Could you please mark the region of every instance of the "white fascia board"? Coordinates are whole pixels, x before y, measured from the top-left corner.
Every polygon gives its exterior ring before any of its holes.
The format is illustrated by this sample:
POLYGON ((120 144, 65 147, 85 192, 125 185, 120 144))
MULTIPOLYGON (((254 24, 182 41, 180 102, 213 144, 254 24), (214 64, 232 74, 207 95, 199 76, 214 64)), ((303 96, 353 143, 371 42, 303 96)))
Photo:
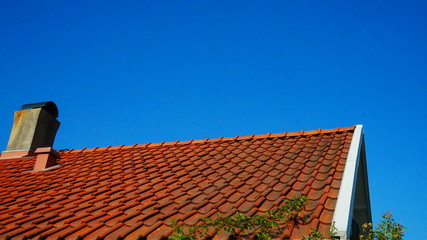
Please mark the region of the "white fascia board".
POLYGON ((336 205, 333 220, 334 225, 337 231, 337 235, 342 239, 349 239, 350 235, 352 219, 352 213, 354 201, 354 197, 356 185, 357 172, 360 160, 360 154, 362 145, 363 125, 356 125, 353 135, 349 150, 341 184, 336 205))

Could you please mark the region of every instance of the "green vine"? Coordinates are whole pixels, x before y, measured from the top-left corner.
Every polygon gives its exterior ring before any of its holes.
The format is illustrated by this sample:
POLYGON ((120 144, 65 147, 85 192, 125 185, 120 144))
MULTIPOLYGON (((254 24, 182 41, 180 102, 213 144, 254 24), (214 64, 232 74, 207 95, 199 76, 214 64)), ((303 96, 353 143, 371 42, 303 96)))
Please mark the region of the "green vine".
MULTIPOLYGON (((256 239, 261 240, 265 240, 272 239, 280 231, 281 227, 288 227, 291 222, 296 224, 305 220, 299 216, 301 212, 305 207, 309 200, 307 196, 302 196, 291 200, 285 200, 284 204, 276 209, 271 210, 262 215, 258 215, 246 216, 238 212, 231 216, 225 216, 218 214, 216 218, 208 218, 202 219, 202 222, 194 226, 184 226, 183 223, 179 223, 175 220, 172 220, 172 224, 174 233, 168 238, 172 240, 189 240, 206 239, 210 231, 213 230, 218 233, 224 231, 230 234, 231 239, 241 237, 249 237, 255 235, 256 239)), ((387 213, 382 216, 383 220, 373 229, 371 223, 367 223, 362 225, 363 230, 366 234, 360 236, 360 240, 402 240, 404 235, 405 227, 400 224, 395 222, 391 213, 387 213)), ((308 236, 303 237, 303 240, 325 240, 337 235, 337 230, 333 224, 329 233, 325 236, 315 228, 311 229, 308 236)))
POLYGON ((326 236, 319 232, 317 228, 312 228, 308 236, 304 236, 303 239, 304 240, 324 240, 328 239, 333 236, 336 236, 337 232, 337 230, 335 226, 335 223, 333 223, 329 232, 328 233, 329 236, 326 236))
POLYGON ((255 235, 257 239, 262 240, 270 239, 274 236, 275 230, 280 230, 280 224, 288 225, 292 221, 298 222, 301 219, 298 219, 301 212, 309 200, 307 196, 303 196, 290 200, 285 200, 283 205, 275 209, 269 211, 262 215, 258 215, 246 216, 238 212, 231 216, 225 216, 218 214, 216 218, 212 219, 208 218, 202 219, 202 223, 195 226, 185 227, 177 222, 173 221, 174 234, 170 236, 170 240, 193 240, 205 238, 208 234, 209 230, 213 229, 217 232, 224 231, 229 233, 233 236, 237 236, 238 234, 247 231, 255 235))

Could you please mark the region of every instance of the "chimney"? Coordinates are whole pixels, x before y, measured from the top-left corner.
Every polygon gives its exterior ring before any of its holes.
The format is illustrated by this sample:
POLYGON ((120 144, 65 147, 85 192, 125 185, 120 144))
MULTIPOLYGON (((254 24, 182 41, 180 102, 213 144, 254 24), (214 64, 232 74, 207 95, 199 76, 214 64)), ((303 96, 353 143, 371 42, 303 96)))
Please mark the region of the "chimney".
POLYGON ((58 109, 55 103, 51 101, 43 102, 23 105, 20 111, 16 111, 14 117, 14 121, 8 144, 6 150, 1 155, 0 159, 11 158, 17 158, 34 154, 37 148, 52 147, 54 142, 55 137, 60 124, 60 122, 56 119, 58 116, 58 109))

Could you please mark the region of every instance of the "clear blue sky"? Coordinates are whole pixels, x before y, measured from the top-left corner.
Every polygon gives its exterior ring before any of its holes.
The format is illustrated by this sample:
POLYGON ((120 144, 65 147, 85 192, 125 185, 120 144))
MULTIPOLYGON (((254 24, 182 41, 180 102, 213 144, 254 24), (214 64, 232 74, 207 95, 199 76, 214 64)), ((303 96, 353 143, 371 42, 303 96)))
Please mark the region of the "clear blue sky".
POLYGON ((385 210, 393 211, 397 220, 408 227, 407 239, 420 239, 424 237, 427 192, 426 159, 427 2, 423 1, 146 1, 39 1, 4 0, 0 2, 0 78, 1 82, 0 121, 0 150, 5 150, 13 120, 13 112, 23 104, 51 100, 57 102, 61 124, 55 143, 55 149, 75 149, 169 141, 210 138, 342 127, 363 124, 365 132, 372 207, 375 222, 385 210))

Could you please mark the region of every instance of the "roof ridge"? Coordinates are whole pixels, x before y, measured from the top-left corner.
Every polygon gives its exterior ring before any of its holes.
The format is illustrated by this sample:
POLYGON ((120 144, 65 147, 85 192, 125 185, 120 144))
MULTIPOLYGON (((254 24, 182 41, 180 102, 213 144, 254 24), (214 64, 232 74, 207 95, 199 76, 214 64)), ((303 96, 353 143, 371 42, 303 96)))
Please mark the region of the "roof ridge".
POLYGON ((209 138, 198 140, 176 141, 170 142, 152 143, 140 144, 126 145, 117 146, 97 147, 88 149, 86 148, 80 149, 58 150, 62 153, 67 152, 69 153, 74 152, 89 152, 109 150, 113 150, 128 149, 148 147, 169 146, 181 145, 190 144, 218 142, 233 141, 243 140, 258 139, 269 138, 290 137, 303 136, 321 134, 333 133, 338 132, 351 131, 355 129, 357 125, 352 125, 354 126, 349 127, 329 129, 322 129, 320 128, 316 130, 293 132, 287 132, 272 134, 273 133, 261 134, 257 135, 253 134, 248 136, 223 137, 210 139, 209 138))

